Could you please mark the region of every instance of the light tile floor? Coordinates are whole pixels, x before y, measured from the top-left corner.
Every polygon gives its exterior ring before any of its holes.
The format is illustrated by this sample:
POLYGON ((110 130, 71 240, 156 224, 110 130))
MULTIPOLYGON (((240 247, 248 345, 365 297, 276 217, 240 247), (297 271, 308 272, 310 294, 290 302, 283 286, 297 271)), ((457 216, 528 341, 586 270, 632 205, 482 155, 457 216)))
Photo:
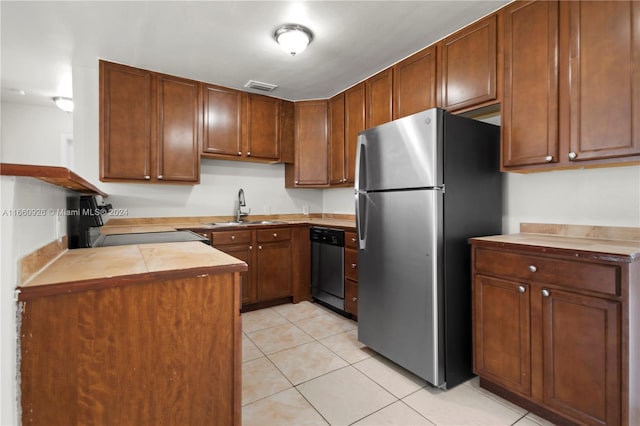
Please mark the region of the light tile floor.
POLYGON ((476 378, 445 392, 429 385, 423 380, 370 350, 357 340, 357 323, 314 303, 302 302, 253 311, 242 315, 243 331, 242 407, 243 425, 269 426, 330 425, 437 425, 485 425, 548 426, 552 424, 501 398, 479 387, 476 378))

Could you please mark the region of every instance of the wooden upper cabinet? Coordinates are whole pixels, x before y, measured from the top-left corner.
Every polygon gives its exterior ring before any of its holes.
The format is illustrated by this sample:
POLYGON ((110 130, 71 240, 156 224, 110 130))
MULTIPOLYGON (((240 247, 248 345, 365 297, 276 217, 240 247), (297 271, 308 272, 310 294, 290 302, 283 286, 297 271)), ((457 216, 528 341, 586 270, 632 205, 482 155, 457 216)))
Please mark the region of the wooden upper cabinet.
POLYGON ((355 168, 357 141, 358 133, 365 129, 365 107, 366 103, 365 92, 365 83, 362 82, 344 92, 345 94, 345 175, 346 183, 355 183, 355 168))
POLYGON ((640 3, 636 1, 582 1, 578 2, 561 2, 561 39, 568 44, 561 67, 561 73, 567 76, 567 85, 563 87, 564 103, 562 107, 563 118, 568 122, 565 135, 570 142, 568 159, 573 162, 631 156, 640 156, 640 52, 640 3))
POLYGON ((505 169, 528 165, 554 163, 558 160, 558 3, 554 1, 520 1, 512 3, 500 11, 503 23, 504 61, 504 97, 502 105, 502 164, 505 169))
POLYGON ((427 109, 434 108, 437 104, 436 92, 437 94, 436 81, 436 45, 427 48, 396 64, 393 68, 393 95, 394 99, 393 110, 393 116, 395 120, 427 109))
POLYGON ((152 172, 151 159, 152 128, 155 121, 152 93, 153 76, 150 72, 122 65, 100 61, 100 180, 150 180, 152 172))
POLYGON ((366 119, 365 128, 374 127, 381 124, 392 121, 393 117, 393 68, 389 68, 366 80, 366 119))
POLYGON ((280 99, 254 94, 248 94, 247 103, 246 144, 246 157, 276 162, 280 160, 280 99))
POLYGON ((156 176, 157 180, 199 182, 199 142, 201 138, 201 128, 202 106, 199 82, 163 75, 158 75, 157 86, 158 108, 157 159, 157 169, 156 176))
POLYGON ((295 159, 295 141, 294 102, 281 100, 280 103, 280 126, 279 130, 280 150, 280 161, 286 163, 294 163, 295 159))
POLYGON ((328 105, 329 139, 330 167, 330 185, 342 184, 346 181, 345 170, 345 97, 344 93, 340 93, 329 100, 328 105))
POLYGON ((199 146, 202 135, 201 118, 202 113, 199 83, 192 81, 104 61, 100 61, 100 133, 101 181, 133 181, 185 183, 199 183, 199 146))
POLYGON ((325 186, 329 183, 328 160, 327 121, 327 100, 303 101, 295 103, 295 150, 296 154, 295 165, 289 165, 287 174, 289 174, 292 166, 294 168, 293 185, 287 177, 287 186, 325 186))
POLYGON ((243 107, 242 92, 218 86, 203 84, 204 110, 204 133, 202 153, 237 157, 242 155, 242 135, 243 107))
POLYGON ((450 111, 455 111, 492 104, 498 102, 497 65, 498 54, 497 31, 497 15, 492 15, 480 21, 468 26, 446 38, 438 44, 438 60, 440 87, 440 104, 443 109, 450 111))

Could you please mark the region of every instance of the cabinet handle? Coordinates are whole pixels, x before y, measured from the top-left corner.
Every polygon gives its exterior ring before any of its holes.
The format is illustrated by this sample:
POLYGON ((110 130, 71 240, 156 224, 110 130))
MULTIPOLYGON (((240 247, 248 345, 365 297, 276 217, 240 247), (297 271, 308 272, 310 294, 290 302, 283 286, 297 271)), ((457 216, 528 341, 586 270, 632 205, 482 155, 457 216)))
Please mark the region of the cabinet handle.
POLYGON ((357 265, 356 263, 352 263, 351 266, 352 269, 354 269, 358 266, 357 265))
POLYGON ((528 270, 533 273, 537 271, 537 267, 534 265, 529 265, 528 270))
POLYGON ((238 151, 237 155, 240 156, 242 155, 242 152, 240 151, 238 151))
POLYGON ((145 175, 147 176, 144 176, 145 181, 146 180, 150 180, 150 176, 149 175, 145 175))
POLYGON ((571 160, 573 160, 577 158, 577 154, 575 152, 571 152, 568 154, 568 158, 571 160))
POLYGON ((553 160, 553 156, 549 155, 545 157, 545 161, 548 162, 552 162, 553 160))
POLYGON ((236 238, 236 237, 237 236, 233 235, 230 237, 233 242, 236 238))
POLYGON ((163 179, 163 175, 158 175, 158 179, 161 180, 163 179))
POLYGON ((273 233, 273 237, 276 238, 278 237, 278 234, 277 233, 273 233))
POLYGON ((359 299, 356 297, 352 297, 352 301, 355 302, 359 299))
POLYGON ((546 297, 550 296, 550 292, 548 290, 544 289, 543 288, 542 292, 541 292, 544 297, 546 297))
POLYGON ((526 290, 525 286, 521 285, 518 287, 518 291, 521 293, 524 293, 526 290))

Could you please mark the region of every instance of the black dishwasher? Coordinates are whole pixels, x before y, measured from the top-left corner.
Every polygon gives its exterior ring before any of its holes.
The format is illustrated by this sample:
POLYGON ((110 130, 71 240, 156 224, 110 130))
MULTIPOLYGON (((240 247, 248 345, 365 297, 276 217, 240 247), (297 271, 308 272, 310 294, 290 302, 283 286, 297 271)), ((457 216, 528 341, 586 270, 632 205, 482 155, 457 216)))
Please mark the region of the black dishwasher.
POLYGON ((311 252, 311 277, 312 295, 315 300, 341 311, 345 310, 344 298, 344 230, 321 227, 312 227, 310 230, 311 252))

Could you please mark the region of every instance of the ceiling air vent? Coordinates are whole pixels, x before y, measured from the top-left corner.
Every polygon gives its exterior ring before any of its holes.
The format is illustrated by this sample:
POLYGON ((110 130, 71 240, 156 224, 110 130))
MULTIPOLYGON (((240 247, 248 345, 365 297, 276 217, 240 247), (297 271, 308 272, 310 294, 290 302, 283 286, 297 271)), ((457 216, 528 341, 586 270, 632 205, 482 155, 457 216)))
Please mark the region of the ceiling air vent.
POLYGON ((243 86, 250 89, 253 89, 266 92, 271 92, 275 90, 278 86, 273 84, 266 83, 253 80, 250 80, 243 86))

